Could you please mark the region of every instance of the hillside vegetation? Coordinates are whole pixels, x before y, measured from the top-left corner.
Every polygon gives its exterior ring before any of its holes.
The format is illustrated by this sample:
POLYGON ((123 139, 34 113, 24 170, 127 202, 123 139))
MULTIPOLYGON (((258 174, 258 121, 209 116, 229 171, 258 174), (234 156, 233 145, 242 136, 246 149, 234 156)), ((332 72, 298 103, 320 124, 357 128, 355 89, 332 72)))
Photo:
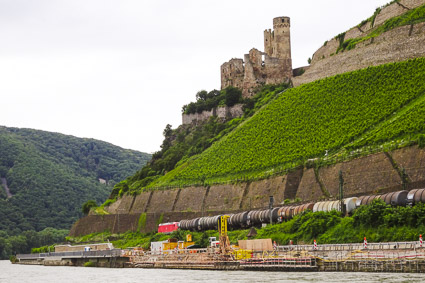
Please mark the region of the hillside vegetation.
POLYGON ((81 210, 82 204, 91 198, 99 203, 105 202, 115 182, 133 174, 151 158, 150 154, 124 149, 105 142, 91 139, 84 139, 60 134, 28 129, 0 127, 0 178, 7 183, 11 196, 6 195, 5 185, 0 185, 0 223, 1 237, 5 238, 19 234, 24 231, 40 231, 48 227, 59 229, 68 229, 82 215, 81 210), (99 178, 106 180, 108 184, 100 184, 99 178))
POLYGON ((151 183, 149 187, 173 185, 181 185, 229 181, 233 179, 242 178, 246 179, 265 176, 275 171, 287 169, 304 164, 307 159, 323 157, 327 154, 347 154, 348 150, 364 146, 377 145, 396 139, 417 139, 419 135, 424 133, 425 116, 423 116, 425 88, 425 57, 405 62, 386 64, 336 76, 300 86, 286 91, 229 134, 225 136, 201 154, 192 158, 161 178, 151 183))
POLYGON ((211 109, 207 107, 215 107, 221 105, 231 105, 230 103, 243 103, 244 114, 243 117, 230 120, 221 120, 216 117, 212 117, 207 121, 198 125, 182 125, 173 130, 171 125, 167 125, 163 132, 164 140, 161 146, 161 150, 153 154, 152 160, 134 175, 122 181, 115 186, 109 198, 113 199, 126 193, 136 193, 143 187, 145 187, 190 158, 201 153, 206 149, 236 128, 240 124, 255 113, 259 109, 275 98, 277 94, 283 91, 290 86, 286 84, 282 84, 274 86, 268 85, 262 87, 254 98, 248 99, 242 99, 240 90, 233 88, 227 88, 221 91, 213 90, 209 92, 205 91, 201 91, 196 94, 196 101, 182 107, 182 113, 193 113, 192 110, 197 112, 211 109))

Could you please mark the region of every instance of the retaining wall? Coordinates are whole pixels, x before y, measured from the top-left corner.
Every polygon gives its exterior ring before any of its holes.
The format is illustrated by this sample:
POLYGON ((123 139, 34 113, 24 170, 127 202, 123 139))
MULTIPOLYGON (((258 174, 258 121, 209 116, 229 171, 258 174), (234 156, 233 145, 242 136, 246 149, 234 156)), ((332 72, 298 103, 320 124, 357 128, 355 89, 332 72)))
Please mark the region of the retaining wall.
POLYGON ((108 208, 110 215, 90 215, 81 219, 74 224, 69 235, 83 235, 108 230, 112 232, 139 231, 144 232, 155 231, 160 220, 164 222, 169 222, 216 214, 267 208, 269 203, 269 196, 274 195, 274 206, 279 206, 286 199, 298 197, 303 201, 317 201, 324 198, 337 197, 339 190, 339 170, 343 172, 345 197, 373 194, 406 189, 425 187, 425 149, 421 149, 416 146, 412 146, 394 151, 390 153, 378 153, 329 166, 320 167, 316 169, 312 168, 299 169, 287 175, 273 177, 268 179, 247 183, 216 185, 209 187, 192 187, 162 191, 144 192, 137 196, 124 196, 108 208), (407 176, 408 183, 403 187, 401 175, 403 168, 407 176), (146 215, 146 221, 139 222, 141 214, 146 215))

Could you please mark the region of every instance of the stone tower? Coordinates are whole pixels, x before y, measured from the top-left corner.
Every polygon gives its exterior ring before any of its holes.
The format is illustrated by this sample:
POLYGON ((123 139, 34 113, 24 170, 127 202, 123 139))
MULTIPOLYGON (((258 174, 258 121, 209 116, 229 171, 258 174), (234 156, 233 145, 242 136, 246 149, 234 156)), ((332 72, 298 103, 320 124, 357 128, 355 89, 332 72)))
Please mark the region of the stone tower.
POLYGON ((252 97, 261 85, 268 84, 278 84, 291 81, 292 75, 292 66, 290 36, 290 17, 278 17, 273 19, 273 30, 269 29, 264 31, 264 53, 254 48, 249 51, 249 54, 245 54, 244 59, 233 59, 225 63, 221 67, 221 88, 223 89, 229 86, 233 86, 241 89, 243 97, 252 97))
POLYGON ((273 19, 273 31, 270 29, 264 31, 264 45, 265 53, 271 57, 275 57, 281 59, 291 59, 290 36, 290 17, 277 17, 273 19))

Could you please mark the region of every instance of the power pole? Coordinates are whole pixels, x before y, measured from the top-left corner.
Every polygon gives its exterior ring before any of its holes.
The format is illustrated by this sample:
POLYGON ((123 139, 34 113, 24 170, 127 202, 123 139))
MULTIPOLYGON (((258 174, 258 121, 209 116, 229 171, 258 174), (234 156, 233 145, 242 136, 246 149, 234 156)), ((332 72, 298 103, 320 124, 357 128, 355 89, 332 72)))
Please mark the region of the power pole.
POLYGON ((345 206, 344 203, 344 188, 343 190, 344 181, 342 172, 340 169, 339 174, 339 192, 340 208, 341 214, 344 216, 346 212, 345 206))
POLYGON ((271 196, 269 197, 269 201, 270 217, 270 222, 271 226, 273 224, 272 215, 273 208, 274 198, 275 197, 271 196))

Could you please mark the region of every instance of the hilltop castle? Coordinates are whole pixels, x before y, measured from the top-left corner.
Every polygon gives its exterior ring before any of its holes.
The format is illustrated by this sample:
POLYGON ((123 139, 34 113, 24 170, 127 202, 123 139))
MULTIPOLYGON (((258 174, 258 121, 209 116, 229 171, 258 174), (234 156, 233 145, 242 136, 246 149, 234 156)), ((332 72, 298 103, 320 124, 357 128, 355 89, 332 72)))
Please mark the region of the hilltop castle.
POLYGON ((284 82, 288 82, 292 77, 292 65, 290 39, 290 17, 278 17, 273 19, 273 31, 270 29, 264 31, 264 53, 254 48, 249 51, 249 54, 244 54, 244 60, 235 58, 221 65, 221 89, 231 86, 241 89, 244 97, 252 97, 255 89, 260 85, 265 84, 278 84, 284 82))

